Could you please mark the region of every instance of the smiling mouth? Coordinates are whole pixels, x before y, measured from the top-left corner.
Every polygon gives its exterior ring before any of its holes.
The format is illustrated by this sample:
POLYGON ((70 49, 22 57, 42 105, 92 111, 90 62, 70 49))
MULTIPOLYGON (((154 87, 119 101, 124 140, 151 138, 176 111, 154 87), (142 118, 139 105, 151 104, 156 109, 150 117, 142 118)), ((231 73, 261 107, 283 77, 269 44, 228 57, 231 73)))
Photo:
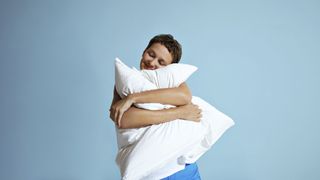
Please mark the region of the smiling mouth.
POLYGON ((152 67, 151 67, 145 64, 144 63, 144 68, 148 70, 152 70, 156 68, 152 67))

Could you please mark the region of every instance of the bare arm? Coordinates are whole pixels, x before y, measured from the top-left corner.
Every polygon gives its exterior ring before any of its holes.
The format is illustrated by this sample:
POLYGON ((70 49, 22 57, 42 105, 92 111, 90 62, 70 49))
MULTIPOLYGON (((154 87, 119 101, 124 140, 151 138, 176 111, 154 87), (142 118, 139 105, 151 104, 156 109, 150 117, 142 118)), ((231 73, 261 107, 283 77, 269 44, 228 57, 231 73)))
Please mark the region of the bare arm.
POLYGON ((121 121, 121 125, 117 127, 122 129, 133 128, 138 128, 151 125, 154 124, 158 124, 178 119, 183 119, 191 121, 199 122, 201 117, 201 111, 198 107, 198 106, 192 104, 189 104, 185 105, 174 108, 159 110, 150 110, 140 109, 132 106, 126 111, 122 117, 121 121))
POLYGON ((120 103, 126 101, 120 97, 114 88, 114 96, 110 110, 110 118, 121 128, 137 128, 154 124, 157 124, 170 121, 177 119, 184 119, 194 121, 199 121, 201 117, 201 110, 195 105, 189 103, 176 108, 167 109, 154 111, 136 108, 130 105, 130 106, 123 114, 121 118, 121 123, 117 124, 116 111, 115 107, 120 103))
POLYGON ((137 128, 147 126, 154 124, 158 124, 171 121, 180 118, 181 114, 181 111, 179 111, 179 108, 175 108, 160 110, 154 110, 154 111, 136 108, 137 107, 130 107, 124 114, 121 120, 121 126, 118 127, 121 128, 125 129, 130 128, 137 128))
POLYGON ((191 102, 192 95, 186 83, 182 83, 179 87, 171 88, 166 88, 158 89, 131 94, 129 96, 133 101, 135 103, 154 103, 169 104, 177 106, 179 106, 187 104, 191 102))
POLYGON ((112 105, 111 110, 112 115, 115 122, 120 126, 121 126, 121 120, 124 113, 135 103, 156 103, 169 104, 179 106, 189 104, 191 101, 191 94, 189 89, 186 84, 187 83, 182 83, 179 87, 173 88, 166 88, 147 91, 139 93, 136 93, 130 94, 112 105))

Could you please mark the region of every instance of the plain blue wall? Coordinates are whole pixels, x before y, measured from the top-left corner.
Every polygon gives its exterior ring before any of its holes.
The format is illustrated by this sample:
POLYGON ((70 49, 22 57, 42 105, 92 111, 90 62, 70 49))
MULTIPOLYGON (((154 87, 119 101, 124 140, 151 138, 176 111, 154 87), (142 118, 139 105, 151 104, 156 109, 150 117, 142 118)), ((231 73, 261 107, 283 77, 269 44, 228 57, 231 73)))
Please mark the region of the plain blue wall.
POLYGON ((236 124, 198 162, 203 180, 320 180, 319 110, 320 74, 320 5, 319 1, 305 0, 283 1, 279 0, 257 1, 252 0, 238 1, 234 0, 220 1, 131 1, 9 1, 0 3, 0 29, 1 128, 0 135, 1 141, 0 180, 107 180, 120 179, 118 169, 114 161, 117 149, 114 126, 108 118, 108 110, 112 97, 114 78, 113 62, 116 55, 130 65, 138 67, 140 57, 150 38, 159 33, 170 33, 181 42, 183 49, 182 62, 195 65, 200 68, 187 82, 193 94, 202 97, 235 120, 236 124))

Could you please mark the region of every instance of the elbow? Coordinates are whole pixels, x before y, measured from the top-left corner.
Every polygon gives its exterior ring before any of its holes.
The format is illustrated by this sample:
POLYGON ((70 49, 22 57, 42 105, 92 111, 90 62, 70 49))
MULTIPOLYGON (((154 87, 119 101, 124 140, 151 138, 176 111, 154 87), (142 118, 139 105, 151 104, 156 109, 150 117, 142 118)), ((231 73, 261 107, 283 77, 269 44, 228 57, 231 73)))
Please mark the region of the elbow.
POLYGON ((186 104, 190 104, 192 100, 192 95, 189 93, 183 95, 184 105, 186 104))
POLYGON ((190 93, 187 97, 187 104, 191 103, 192 99, 192 95, 190 93))
POLYGON ((181 101, 182 104, 180 105, 183 105, 190 104, 192 100, 192 96, 191 92, 185 83, 182 83, 178 88, 178 92, 180 93, 181 101))

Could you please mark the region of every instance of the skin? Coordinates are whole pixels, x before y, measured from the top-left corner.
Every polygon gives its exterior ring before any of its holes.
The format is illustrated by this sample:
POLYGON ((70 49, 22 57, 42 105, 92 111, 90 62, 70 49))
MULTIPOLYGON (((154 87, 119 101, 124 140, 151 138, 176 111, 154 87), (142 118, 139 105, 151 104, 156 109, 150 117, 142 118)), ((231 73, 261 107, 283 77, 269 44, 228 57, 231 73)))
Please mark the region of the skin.
MULTIPOLYGON (((137 128, 155 124, 163 123, 177 119, 182 119, 192 121, 199 122, 201 117, 201 111, 198 106, 191 103, 192 95, 186 83, 182 83, 179 87, 173 88, 166 88, 147 91, 144 92, 131 94, 121 100, 114 87, 114 95, 110 110, 110 117, 116 124, 120 128, 137 128), (154 103, 171 104, 178 107, 168 109, 158 110, 150 110, 140 109, 133 106, 134 103, 154 103)), ((173 59, 167 48, 159 43, 155 43, 144 51, 140 63, 140 69, 150 69, 152 70, 164 67, 172 63, 173 59)))

